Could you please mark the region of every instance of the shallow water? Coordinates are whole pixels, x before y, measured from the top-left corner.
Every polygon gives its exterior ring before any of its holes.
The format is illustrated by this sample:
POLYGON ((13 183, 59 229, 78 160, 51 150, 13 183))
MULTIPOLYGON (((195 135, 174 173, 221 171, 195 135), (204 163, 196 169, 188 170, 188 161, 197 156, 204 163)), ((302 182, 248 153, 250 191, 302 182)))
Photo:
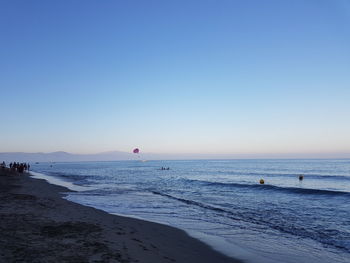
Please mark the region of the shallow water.
POLYGON ((143 162, 135 161, 64 163, 45 163, 32 165, 33 170, 56 179, 56 184, 70 183, 80 187, 77 192, 68 194, 67 199, 86 205, 102 209, 110 213, 125 215, 168 224, 185 230, 192 235, 204 241, 225 254, 252 262, 322 263, 327 262, 350 262, 350 160, 204 160, 170 161, 151 161, 143 162), (298 174, 304 174, 304 181, 299 181, 298 174), (265 186, 258 183, 262 177, 265 181, 265 186), (170 167, 170 170, 161 170, 160 167, 170 167))

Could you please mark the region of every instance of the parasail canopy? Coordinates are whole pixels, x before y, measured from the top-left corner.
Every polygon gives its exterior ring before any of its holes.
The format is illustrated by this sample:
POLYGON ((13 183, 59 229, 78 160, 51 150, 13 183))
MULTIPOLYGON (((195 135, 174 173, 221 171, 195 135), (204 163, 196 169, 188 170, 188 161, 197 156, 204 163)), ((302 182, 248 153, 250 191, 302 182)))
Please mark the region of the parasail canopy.
POLYGON ((136 147, 133 151, 133 153, 138 154, 139 153, 139 149, 137 148, 136 147))

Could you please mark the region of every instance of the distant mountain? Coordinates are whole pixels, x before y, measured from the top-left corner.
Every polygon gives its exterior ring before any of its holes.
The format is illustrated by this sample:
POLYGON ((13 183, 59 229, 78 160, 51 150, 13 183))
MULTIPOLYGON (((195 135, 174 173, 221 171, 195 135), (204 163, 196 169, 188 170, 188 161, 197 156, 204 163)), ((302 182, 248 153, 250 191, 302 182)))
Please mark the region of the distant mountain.
POLYGON ((13 161, 20 162, 69 162, 92 161, 106 161, 129 160, 134 160, 138 158, 145 160, 175 160, 198 159, 307 159, 318 158, 323 159, 350 158, 350 153, 308 154, 169 154, 147 153, 140 153, 138 157, 132 153, 117 151, 104 152, 95 154, 74 154, 62 151, 57 152, 47 153, 37 152, 39 153, 9 152, 0 153, 0 162, 4 161, 8 163, 13 161))
POLYGON ((36 153, 11 152, 0 153, 0 162, 4 161, 7 162, 11 162, 15 161, 22 162, 67 162, 90 161, 103 161, 126 160, 130 160, 136 157, 129 153, 117 151, 100 153, 96 154, 74 154, 61 151, 57 151, 59 152, 45 153, 40 152, 36 153))

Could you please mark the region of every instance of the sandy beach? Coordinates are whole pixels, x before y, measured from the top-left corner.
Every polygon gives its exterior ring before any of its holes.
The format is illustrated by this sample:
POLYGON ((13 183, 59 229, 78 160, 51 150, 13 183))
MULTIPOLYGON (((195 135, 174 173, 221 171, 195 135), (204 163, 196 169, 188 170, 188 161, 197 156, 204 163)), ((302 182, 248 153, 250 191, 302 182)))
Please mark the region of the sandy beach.
POLYGON ((214 250, 205 244, 187 235, 184 231, 164 225, 131 218, 112 215, 100 210, 80 205, 63 199, 63 193, 69 191, 68 189, 50 184, 43 180, 33 179, 27 174, 12 174, 2 168, 0 172, 0 226, 1 230, 0 243, 0 262, 148 262, 152 263, 161 262, 209 262, 222 263, 239 261, 225 256, 214 250))

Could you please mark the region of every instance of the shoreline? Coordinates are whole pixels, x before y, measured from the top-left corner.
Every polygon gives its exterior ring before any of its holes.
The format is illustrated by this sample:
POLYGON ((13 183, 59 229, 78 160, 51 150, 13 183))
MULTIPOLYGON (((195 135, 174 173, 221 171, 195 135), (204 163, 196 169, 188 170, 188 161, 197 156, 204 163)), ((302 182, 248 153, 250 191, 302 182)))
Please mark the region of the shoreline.
POLYGON ((202 242, 190 236, 184 231, 170 226, 138 219, 115 215, 90 207, 81 205, 64 199, 62 192, 71 192, 67 188, 51 184, 42 179, 31 178, 29 174, 14 175, 4 169, 0 169, 0 215, 1 219, 0 224, 2 235, 0 239, 0 261, 11 262, 46 262, 50 261, 65 262, 146 262, 154 263, 159 262, 184 262, 188 263, 205 262, 237 263, 242 262, 224 255, 202 242))

